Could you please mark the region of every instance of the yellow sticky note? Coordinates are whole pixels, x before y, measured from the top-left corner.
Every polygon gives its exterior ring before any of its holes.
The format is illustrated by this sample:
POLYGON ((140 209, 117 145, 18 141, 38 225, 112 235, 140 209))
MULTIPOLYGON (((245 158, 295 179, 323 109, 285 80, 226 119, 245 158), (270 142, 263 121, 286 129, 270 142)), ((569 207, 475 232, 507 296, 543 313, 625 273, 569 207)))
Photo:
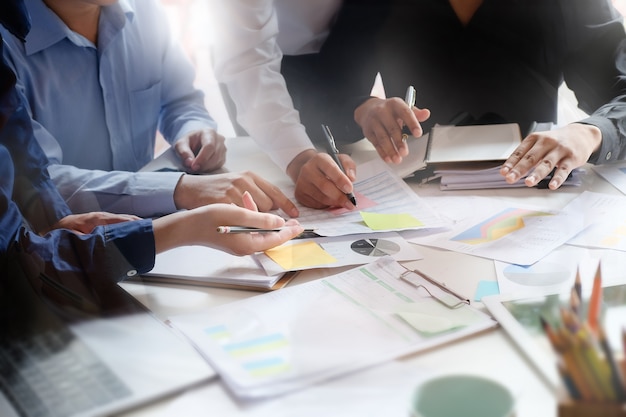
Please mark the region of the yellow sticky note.
POLYGON ((388 214, 367 212, 361 211, 360 213, 365 223, 370 229, 375 230, 401 229, 422 226, 423 223, 409 214, 404 213, 396 214, 388 214))
POLYGON ((265 254, 271 258, 275 262, 287 271, 301 269, 309 267, 331 264, 337 262, 337 259, 332 256, 318 244, 312 241, 308 241, 291 245, 285 245, 276 247, 265 251, 265 254))

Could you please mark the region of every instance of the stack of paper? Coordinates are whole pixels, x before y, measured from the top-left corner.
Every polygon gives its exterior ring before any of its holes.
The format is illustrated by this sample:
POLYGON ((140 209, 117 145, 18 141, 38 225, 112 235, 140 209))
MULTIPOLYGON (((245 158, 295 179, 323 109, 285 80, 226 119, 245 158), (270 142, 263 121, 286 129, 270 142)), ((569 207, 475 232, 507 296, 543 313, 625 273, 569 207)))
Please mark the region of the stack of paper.
MULTIPOLYGON (((499 173, 502 164, 520 144, 522 139, 518 123, 508 124, 475 125, 465 126, 439 125, 433 127, 430 133, 420 138, 410 138, 408 144, 410 151, 409 156, 393 169, 400 177, 427 182, 441 178, 441 190, 480 189, 524 187, 525 176, 514 184, 508 184, 499 173)), ((575 169, 563 185, 580 185, 582 170, 575 169)), ((539 182, 538 187, 547 187, 549 179, 539 182)))
MULTIPOLYGON (((435 170, 435 174, 441 178, 440 187, 443 190, 480 189, 503 188, 525 187, 525 176, 513 184, 508 184, 500 173, 501 164, 483 164, 465 167, 443 168, 435 170)), ((578 169, 574 169, 563 185, 570 185, 579 186, 582 182, 582 177, 584 170, 578 169)), ((548 176, 537 185, 538 188, 547 188, 551 176, 548 176)))
POLYGON ((254 256, 234 256, 219 250, 201 246, 184 246, 161 253, 156 256, 154 268, 148 273, 136 278, 144 281, 185 284, 202 285, 263 291, 278 289, 285 285, 294 277, 294 273, 283 273, 268 275, 259 263, 255 260, 254 256))

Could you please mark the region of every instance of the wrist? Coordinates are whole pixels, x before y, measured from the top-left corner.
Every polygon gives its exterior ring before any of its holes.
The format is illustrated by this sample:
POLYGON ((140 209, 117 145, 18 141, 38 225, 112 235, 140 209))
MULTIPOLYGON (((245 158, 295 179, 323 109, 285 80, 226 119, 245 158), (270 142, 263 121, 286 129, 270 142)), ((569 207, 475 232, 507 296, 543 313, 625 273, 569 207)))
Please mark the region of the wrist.
POLYGON ((589 142, 592 148, 590 154, 597 153, 601 149, 602 141, 602 132, 600 128, 592 124, 580 123, 575 123, 571 124, 577 129, 584 131, 584 136, 591 138, 589 142))
POLYGON ((185 192, 186 180, 185 182, 187 176, 184 172, 180 177, 174 189, 173 196, 174 205, 178 210, 187 208, 188 206, 185 200, 185 196, 189 193, 185 192))
POLYGON ((193 222, 194 210, 184 210, 153 220, 153 231, 154 235, 156 252, 158 253, 181 246, 191 245, 195 242, 193 222))
POLYGON ((384 101, 383 99, 373 96, 368 98, 363 101, 355 108, 353 117, 355 122, 360 126, 362 126, 361 122, 366 118, 369 112, 370 107, 375 103, 380 101, 384 101))
POLYGON ((291 161, 287 167, 286 171, 287 175, 291 178, 294 183, 296 183, 303 166, 311 159, 317 155, 317 151, 314 149, 307 149, 299 154, 291 161))

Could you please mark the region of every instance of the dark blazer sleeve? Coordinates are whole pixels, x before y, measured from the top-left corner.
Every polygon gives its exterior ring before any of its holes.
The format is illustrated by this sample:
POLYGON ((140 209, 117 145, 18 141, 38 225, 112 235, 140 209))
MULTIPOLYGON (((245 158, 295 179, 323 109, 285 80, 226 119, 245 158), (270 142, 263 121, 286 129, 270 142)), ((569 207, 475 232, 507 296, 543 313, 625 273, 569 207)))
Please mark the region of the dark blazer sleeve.
POLYGON ((626 39, 622 17, 615 9, 609 0, 577 0, 573 2, 564 0, 562 7, 565 19, 566 37, 568 44, 568 52, 564 66, 564 79, 568 86, 575 92, 580 108, 591 116, 580 122, 597 126, 602 132, 602 144, 600 149, 591 156, 589 162, 596 164, 611 162, 626 158, 626 39))

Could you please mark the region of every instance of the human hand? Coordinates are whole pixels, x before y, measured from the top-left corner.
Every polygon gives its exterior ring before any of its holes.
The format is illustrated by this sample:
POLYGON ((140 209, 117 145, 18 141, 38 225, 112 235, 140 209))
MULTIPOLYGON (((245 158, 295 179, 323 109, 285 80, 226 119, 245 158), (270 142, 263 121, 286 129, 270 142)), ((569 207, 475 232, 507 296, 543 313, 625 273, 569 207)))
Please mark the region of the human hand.
POLYGON ((303 205, 317 209, 331 206, 344 207, 350 210, 355 209, 353 205, 345 194, 353 192, 352 182, 356 179, 356 164, 348 155, 340 154, 339 157, 346 172, 345 174, 328 154, 318 152, 314 150, 307 150, 298 155, 288 166, 287 172, 295 183, 295 197, 303 205))
POLYGON ((414 137, 420 137, 423 133, 420 123, 431 117, 428 109, 411 108, 401 99, 397 97, 387 99, 372 98, 360 105, 354 112, 355 121, 361 126, 364 136, 374 145, 381 158, 388 163, 392 162, 397 164, 401 162, 403 157, 407 156, 409 151, 406 143, 402 139, 402 129, 405 125, 414 137))
POLYGON ((554 130, 530 133, 504 163, 500 171, 505 178, 506 182, 511 184, 516 182, 525 175, 531 172, 525 179, 525 184, 530 187, 534 186, 543 179, 555 168, 555 172, 548 186, 552 190, 559 188, 567 178, 572 170, 585 164, 593 152, 599 148, 602 138, 601 132, 596 126, 574 123, 554 130))
POLYGON ((182 175, 174 191, 174 201, 177 209, 191 209, 209 204, 220 203, 232 203, 242 205, 242 196, 245 191, 250 192, 260 210, 265 212, 281 208, 289 217, 297 217, 299 213, 295 205, 275 186, 252 172, 244 172, 242 173, 228 173, 212 175, 182 175))
POLYGON ((177 140, 173 147, 186 168, 191 172, 198 173, 210 172, 223 166, 226 158, 226 149, 224 137, 211 129, 205 129, 193 132, 177 140))
POLYGON ((262 251, 275 247, 297 236, 303 232, 303 228, 294 218, 286 221, 282 218, 273 214, 256 212, 253 200, 249 193, 244 193, 242 205, 250 208, 239 207, 232 204, 213 204, 186 211, 179 212, 154 220, 153 225, 157 253, 182 245, 200 245, 212 247, 232 254, 240 256, 262 251), (280 229, 280 231, 264 233, 248 233, 228 234, 218 233, 217 228, 224 225, 233 225, 269 229, 280 229))
POLYGON ((88 212, 90 213, 76 214, 69 215, 61 219, 45 232, 56 229, 68 229, 78 233, 87 234, 92 232, 94 228, 98 226, 136 220, 141 219, 135 215, 117 214, 105 212, 88 212))

